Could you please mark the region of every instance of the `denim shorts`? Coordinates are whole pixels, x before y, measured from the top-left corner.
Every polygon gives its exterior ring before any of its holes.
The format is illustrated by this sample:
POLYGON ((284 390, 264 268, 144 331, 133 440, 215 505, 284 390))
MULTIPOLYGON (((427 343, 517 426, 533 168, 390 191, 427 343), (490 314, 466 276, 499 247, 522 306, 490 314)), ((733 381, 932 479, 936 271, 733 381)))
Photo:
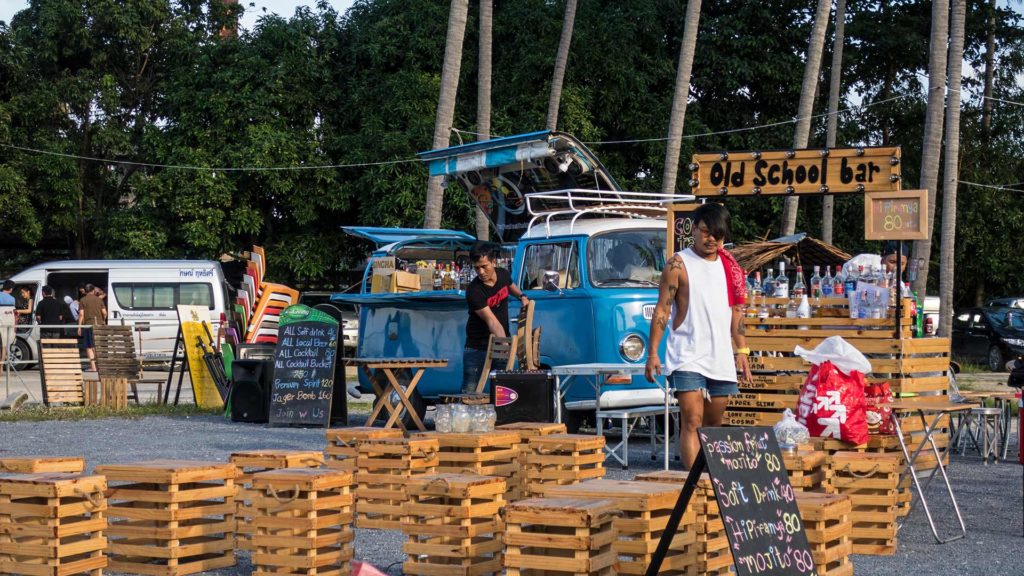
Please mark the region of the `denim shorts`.
POLYGON ((669 382, 672 388, 676 392, 683 392, 703 390, 707 390, 707 396, 714 397, 728 396, 738 394, 739 390, 737 382, 718 380, 708 378, 702 374, 690 371, 675 371, 669 375, 669 382))

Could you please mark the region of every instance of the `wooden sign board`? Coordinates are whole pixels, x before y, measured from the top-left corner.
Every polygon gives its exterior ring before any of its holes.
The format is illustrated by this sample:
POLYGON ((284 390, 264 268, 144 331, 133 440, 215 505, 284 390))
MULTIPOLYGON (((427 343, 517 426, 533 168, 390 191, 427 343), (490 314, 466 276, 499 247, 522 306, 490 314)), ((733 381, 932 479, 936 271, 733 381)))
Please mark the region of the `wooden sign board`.
POLYGON ((930 235, 927 222, 928 208, 928 190, 903 190, 892 192, 878 192, 865 194, 865 240, 918 240, 927 239, 930 235))
POLYGON ((744 428, 699 428, 698 433, 701 447, 713 485, 728 539, 737 575, 815 575, 816 571, 791 484, 772 427, 748 427, 744 428))
POLYGON ((901 182, 900 147, 865 147, 861 148, 848 148, 723 152, 695 154, 692 159, 691 193, 697 196, 819 194, 879 192, 900 190, 901 182))
POLYGON ((667 205, 667 217, 668 225, 666 251, 667 249, 666 260, 676 253, 694 245, 694 233, 693 212, 702 204, 696 203, 667 205))
POLYGON ((274 362, 274 373, 271 391, 269 425, 328 426, 332 402, 339 330, 339 322, 327 314, 302 305, 295 305, 287 308, 281 313, 274 362))

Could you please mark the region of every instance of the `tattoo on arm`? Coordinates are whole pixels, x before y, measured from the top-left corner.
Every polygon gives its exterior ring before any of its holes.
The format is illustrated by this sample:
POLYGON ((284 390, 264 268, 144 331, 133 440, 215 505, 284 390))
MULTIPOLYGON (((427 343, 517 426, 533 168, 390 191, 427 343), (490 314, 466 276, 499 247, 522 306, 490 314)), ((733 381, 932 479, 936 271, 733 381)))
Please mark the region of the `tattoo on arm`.
POLYGON ((667 267, 669 271, 679 270, 683 270, 684 268, 682 260, 678 255, 674 255, 667 263, 667 267))
POLYGON ((661 312, 654 315, 653 322, 656 326, 663 330, 665 329, 668 324, 669 319, 668 314, 661 312))

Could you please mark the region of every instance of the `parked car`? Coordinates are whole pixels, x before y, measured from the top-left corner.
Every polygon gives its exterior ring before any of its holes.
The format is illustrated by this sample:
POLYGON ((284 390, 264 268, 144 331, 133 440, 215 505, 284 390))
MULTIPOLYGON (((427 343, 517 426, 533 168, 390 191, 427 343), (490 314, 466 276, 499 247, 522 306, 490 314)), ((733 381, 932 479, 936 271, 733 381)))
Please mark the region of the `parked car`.
POLYGON ((1005 297, 1003 298, 993 299, 986 302, 984 306, 996 308, 1001 307, 1015 308, 1024 309, 1024 297, 1005 297))
POLYGON ((1006 307, 991 308, 983 307, 960 311, 954 316, 951 334, 953 354, 969 360, 983 362, 991 371, 1005 371, 1006 362, 1020 355, 1024 355, 1024 310, 1006 307))

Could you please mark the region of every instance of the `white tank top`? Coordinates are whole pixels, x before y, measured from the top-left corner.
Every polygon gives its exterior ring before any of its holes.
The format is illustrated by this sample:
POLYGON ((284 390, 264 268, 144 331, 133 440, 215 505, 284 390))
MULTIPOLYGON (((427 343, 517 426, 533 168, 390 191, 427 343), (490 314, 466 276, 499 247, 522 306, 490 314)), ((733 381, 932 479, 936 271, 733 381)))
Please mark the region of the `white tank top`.
POLYGON ((666 346, 666 372, 685 371, 697 372, 711 379, 736 382, 737 376, 733 354, 731 332, 732 311, 728 304, 727 282, 723 263, 719 258, 709 261, 697 255, 690 247, 676 254, 681 257, 688 276, 689 298, 688 310, 685 317, 676 329, 672 329, 679 312, 673 302, 672 321, 668 327, 669 333, 666 346))

